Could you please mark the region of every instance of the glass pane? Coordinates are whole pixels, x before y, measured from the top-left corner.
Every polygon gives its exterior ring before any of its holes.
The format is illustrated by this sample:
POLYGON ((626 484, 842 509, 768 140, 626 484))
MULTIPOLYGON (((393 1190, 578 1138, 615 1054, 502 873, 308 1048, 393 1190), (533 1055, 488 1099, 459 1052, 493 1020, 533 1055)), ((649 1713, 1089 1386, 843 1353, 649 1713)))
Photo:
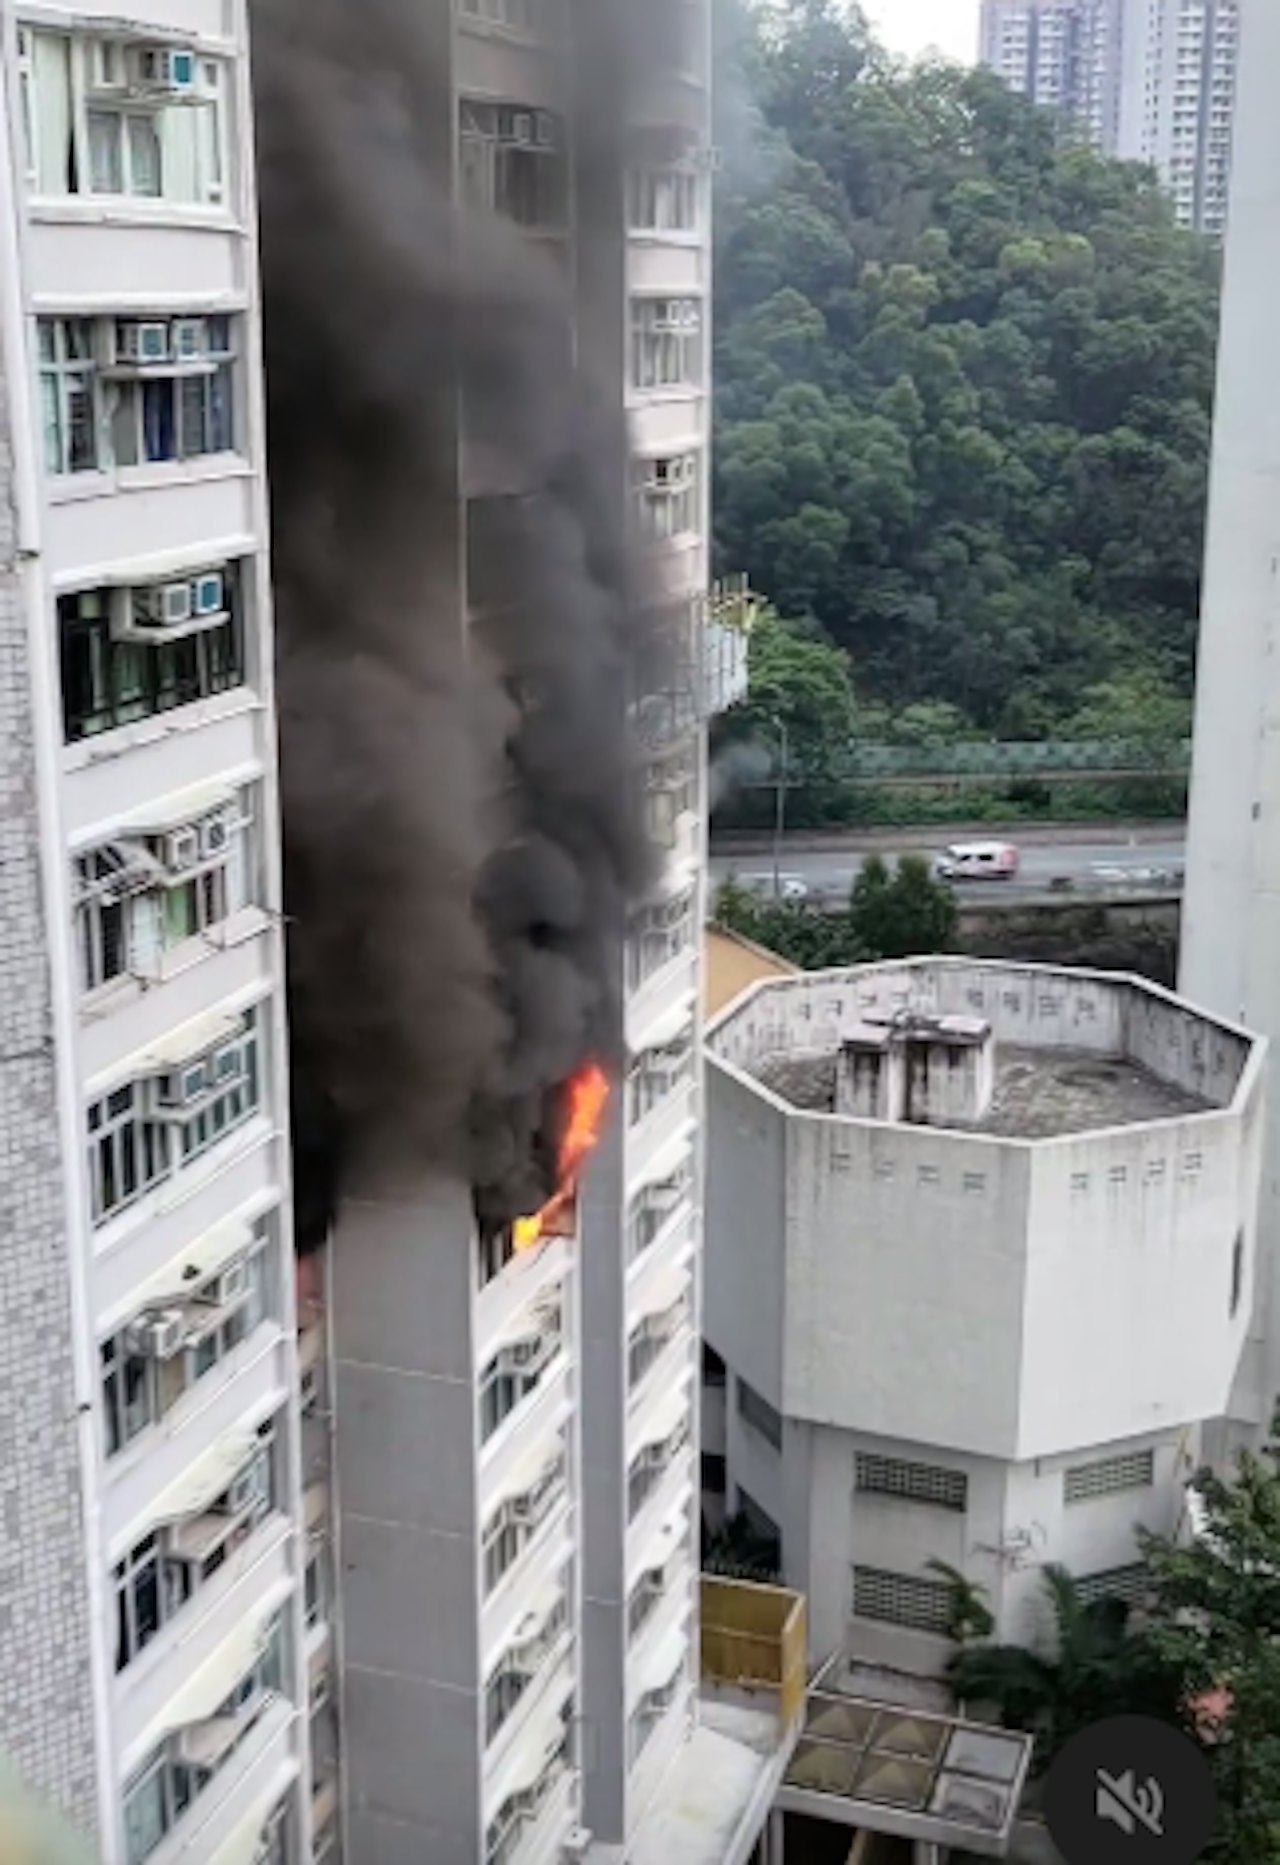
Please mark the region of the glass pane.
POLYGON ((178 887, 167 890, 165 897, 164 920, 165 943, 173 944, 189 937, 197 930, 195 884, 190 882, 178 887))
POLYGON ((121 119, 115 113, 91 110, 87 114, 91 188, 94 193, 119 194, 123 192, 123 178, 121 132, 121 119))
POLYGON ((82 375, 73 375, 66 378, 66 410, 68 441, 68 469, 73 472, 95 470, 97 463, 97 444, 94 400, 89 377, 82 375))
POLYGON ((187 377, 179 382, 181 437, 181 455, 185 458, 197 456, 209 451, 207 443, 206 414, 207 377, 187 377))
POLYGON ((51 373, 43 373, 40 380, 45 469, 52 476, 66 471, 63 447, 59 378, 51 373))
POLYGON ((174 384, 171 379, 142 383, 144 456, 149 461, 166 461, 176 458, 174 407, 174 384))
POLYGON ((127 119, 131 194, 157 198, 161 193, 161 155, 159 139, 153 119, 149 117, 134 116, 127 119))

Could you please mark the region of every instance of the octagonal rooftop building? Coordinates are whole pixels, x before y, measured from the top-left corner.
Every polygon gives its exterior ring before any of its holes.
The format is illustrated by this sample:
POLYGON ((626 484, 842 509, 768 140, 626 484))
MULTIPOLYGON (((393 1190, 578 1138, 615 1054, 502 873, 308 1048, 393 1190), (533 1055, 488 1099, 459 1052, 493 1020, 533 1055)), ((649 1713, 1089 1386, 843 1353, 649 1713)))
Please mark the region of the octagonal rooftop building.
POLYGON ((704 1516, 711 1531, 733 1516, 808 1596, 813 1655, 928 1674, 944 1668, 952 1590, 931 1563, 945 1561, 980 1586, 1003 1639, 1033 1638, 1045 1599, 1038 1572, 1049 1561, 1067 1565, 1086 1596, 1134 1597, 1142 1585, 1135 1527, 1175 1532, 1186 1508, 1186 1488, 1249 1348, 1265 1044, 1137 977, 958 958, 928 958, 768 980, 745 991, 707 1031, 707 1222, 704 1324, 704 1516))

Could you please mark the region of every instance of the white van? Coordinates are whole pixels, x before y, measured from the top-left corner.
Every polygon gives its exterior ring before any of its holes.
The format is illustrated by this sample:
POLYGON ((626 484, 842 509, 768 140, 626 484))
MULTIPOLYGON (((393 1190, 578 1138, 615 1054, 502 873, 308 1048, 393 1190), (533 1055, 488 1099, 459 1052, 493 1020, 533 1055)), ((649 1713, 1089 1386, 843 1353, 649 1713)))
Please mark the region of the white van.
POLYGON ((936 878, 954 881, 969 880, 1010 880, 1017 874, 1019 866, 1019 852, 1015 845, 1006 842, 990 841, 955 844, 944 850, 934 861, 933 870, 936 878))

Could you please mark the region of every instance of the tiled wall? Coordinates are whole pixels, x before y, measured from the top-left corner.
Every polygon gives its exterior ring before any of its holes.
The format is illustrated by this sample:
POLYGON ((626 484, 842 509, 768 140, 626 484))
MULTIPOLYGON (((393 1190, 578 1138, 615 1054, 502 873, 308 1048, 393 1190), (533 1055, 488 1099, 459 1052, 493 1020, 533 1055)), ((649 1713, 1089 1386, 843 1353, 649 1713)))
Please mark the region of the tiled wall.
POLYGON ((0 374, 0 980, 0 1448, 0 1747, 35 1791, 63 1808, 88 1832, 95 1820, 95 1762, 88 1660, 89 1619, 72 1362, 72 1325, 55 1083, 49 976, 44 937, 26 624, 18 581, 7 402, 0 374))

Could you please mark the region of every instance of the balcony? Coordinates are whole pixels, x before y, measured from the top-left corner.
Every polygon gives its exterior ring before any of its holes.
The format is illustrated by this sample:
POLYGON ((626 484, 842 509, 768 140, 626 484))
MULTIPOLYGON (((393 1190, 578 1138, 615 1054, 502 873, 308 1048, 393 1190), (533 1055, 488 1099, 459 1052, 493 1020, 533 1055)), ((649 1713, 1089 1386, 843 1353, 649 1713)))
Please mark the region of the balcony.
POLYGON ((697 1721, 635 1829, 628 1852, 629 1865, 738 1865, 746 1865, 756 1846, 791 1754, 805 1706, 806 1608, 802 1596, 783 1588, 705 1577, 701 1583, 700 1685, 697 1721))

